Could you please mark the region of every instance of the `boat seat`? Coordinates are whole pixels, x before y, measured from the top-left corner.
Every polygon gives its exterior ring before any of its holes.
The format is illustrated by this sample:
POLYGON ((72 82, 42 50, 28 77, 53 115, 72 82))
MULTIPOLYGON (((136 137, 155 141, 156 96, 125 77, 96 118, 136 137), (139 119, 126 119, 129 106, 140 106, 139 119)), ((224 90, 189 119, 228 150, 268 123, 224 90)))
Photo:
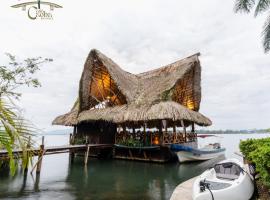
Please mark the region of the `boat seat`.
POLYGON ((216 164, 214 167, 214 169, 216 173, 216 177, 221 179, 225 179, 234 180, 238 178, 239 177, 242 170, 241 167, 234 163, 219 163, 221 164, 216 164))
POLYGON ((219 190, 227 188, 231 186, 231 184, 229 183, 216 182, 212 181, 205 180, 204 182, 208 184, 209 184, 209 189, 212 190, 219 190))

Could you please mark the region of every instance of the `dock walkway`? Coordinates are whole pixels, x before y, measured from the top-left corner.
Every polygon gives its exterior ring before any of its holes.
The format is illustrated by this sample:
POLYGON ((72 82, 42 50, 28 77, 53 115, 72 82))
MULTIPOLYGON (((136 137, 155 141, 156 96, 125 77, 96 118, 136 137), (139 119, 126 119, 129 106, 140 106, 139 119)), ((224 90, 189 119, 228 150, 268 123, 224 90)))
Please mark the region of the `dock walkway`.
POLYGON ((178 185, 175 189, 170 199, 171 200, 192 200, 192 188, 193 184, 197 177, 195 177, 193 178, 188 180, 178 185))
MULTIPOLYGON (((101 148, 112 147, 112 145, 110 144, 84 144, 80 145, 71 145, 53 146, 48 146, 44 147, 44 151, 45 151, 44 155, 56 154, 61 153, 66 153, 72 150, 78 151, 81 150, 87 150, 87 148, 101 148)), ((27 150, 33 154, 34 155, 39 155, 40 151, 40 147, 35 147, 27 150)), ((6 150, 0 150, 0 158, 8 158, 8 151, 6 150)), ((19 155, 23 153, 23 150, 21 149, 13 149, 12 153, 14 154, 12 155, 19 155)))

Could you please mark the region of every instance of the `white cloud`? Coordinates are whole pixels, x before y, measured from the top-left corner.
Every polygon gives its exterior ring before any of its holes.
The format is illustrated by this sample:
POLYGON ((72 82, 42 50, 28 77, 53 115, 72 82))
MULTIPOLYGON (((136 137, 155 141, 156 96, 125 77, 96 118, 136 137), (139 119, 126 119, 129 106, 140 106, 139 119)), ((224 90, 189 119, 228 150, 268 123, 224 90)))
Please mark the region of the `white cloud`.
POLYGON ((17 0, 1 2, 0 13, 1 34, 0 41, 0 58, 3 58, 3 52, 9 52, 24 57, 40 56, 53 58, 54 62, 43 66, 38 75, 44 87, 37 89, 25 89, 21 104, 29 118, 41 128, 52 129, 50 125, 54 117, 69 110, 77 96, 79 80, 85 59, 92 48, 99 49, 114 60, 127 71, 137 73, 167 64, 199 51, 203 54, 200 58, 203 69, 202 78, 202 98, 201 111, 212 119, 214 128, 232 129, 237 128, 264 128, 270 125, 269 103, 270 69, 269 55, 264 55, 260 41, 260 34, 264 20, 264 16, 255 19, 251 16, 233 13, 233 1, 211 0, 198 1, 194 0, 173 0, 169 1, 159 0, 144 0, 84 1, 80 0, 76 1, 58 0, 52 1, 61 4, 63 8, 54 10, 54 21, 32 21, 28 19, 25 12, 19 9, 10 8, 10 5, 17 3, 17 0))

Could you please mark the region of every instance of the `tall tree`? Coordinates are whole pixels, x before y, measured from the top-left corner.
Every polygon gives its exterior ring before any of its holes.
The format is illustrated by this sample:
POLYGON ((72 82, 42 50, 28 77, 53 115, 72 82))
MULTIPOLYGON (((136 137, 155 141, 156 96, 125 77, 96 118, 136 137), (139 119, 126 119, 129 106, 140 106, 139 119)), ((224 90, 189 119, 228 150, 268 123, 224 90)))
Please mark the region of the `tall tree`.
MULTIPOLYGON (((249 13, 251 12, 253 8, 255 8, 254 13, 254 17, 256 17, 260 14, 261 14, 270 10, 270 0, 236 0, 234 10, 236 12, 242 12, 249 13)), ((263 44, 264 50, 266 53, 269 52, 270 48, 270 14, 267 18, 263 28, 262 34, 263 40, 263 44)))
POLYGON ((19 148, 23 150, 23 155, 22 159, 23 167, 25 167, 28 161, 27 150, 31 144, 31 141, 29 141, 29 137, 34 133, 34 129, 30 122, 29 122, 23 118, 19 109, 15 102, 19 100, 21 96, 21 92, 18 92, 19 87, 25 86, 32 87, 37 87, 41 86, 40 82, 33 75, 38 71, 41 64, 47 62, 51 62, 53 59, 44 59, 40 57, 32 58, 28 58, 19 63, 16 58, 16 57, 10 54, 6 54, 9 59, 8 65, 0 66, 0 149, 7 149, 10 159, 10 168, 13 175, 16 168, 14 159, 12 153, 12 148, 19 148))

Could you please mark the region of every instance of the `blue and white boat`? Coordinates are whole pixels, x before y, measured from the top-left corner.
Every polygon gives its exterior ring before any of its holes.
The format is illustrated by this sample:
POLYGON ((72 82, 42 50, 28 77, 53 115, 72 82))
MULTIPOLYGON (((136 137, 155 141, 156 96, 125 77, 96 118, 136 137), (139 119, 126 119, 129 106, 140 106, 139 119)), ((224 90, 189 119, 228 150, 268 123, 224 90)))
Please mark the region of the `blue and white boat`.
POLYGON ((179 144, 173 144, 170 146, 171 150, 175 152, 177 155, 178 159, 180 163, 191 161, 200 161, 209 160, 215 158, 219 156, 224 155, 226 149, 221 147, 219 143, 215 143, 213 144, 209 144, 200 149, 189 146, 187 146, 179 144))

